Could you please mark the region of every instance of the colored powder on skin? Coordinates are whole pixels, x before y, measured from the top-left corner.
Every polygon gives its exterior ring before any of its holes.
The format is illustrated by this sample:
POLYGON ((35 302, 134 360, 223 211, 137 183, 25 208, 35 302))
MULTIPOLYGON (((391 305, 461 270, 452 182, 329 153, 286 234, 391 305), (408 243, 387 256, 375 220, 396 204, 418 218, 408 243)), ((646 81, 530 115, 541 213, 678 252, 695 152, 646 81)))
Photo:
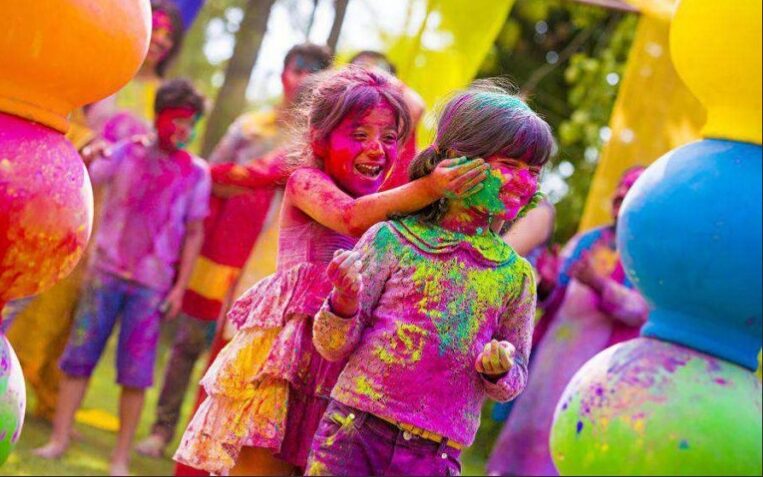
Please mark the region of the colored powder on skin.
POLYGON ((476 208, 485 210, 489 213, 496 215, 506 210, 505 206, 500 199, 499 194, 504 182, 502 175, 498 170, 491 169, 486 179, 482 182, 483 188, 476 193, 466 197, 463 201, 464 205, 470 208, 476 208))

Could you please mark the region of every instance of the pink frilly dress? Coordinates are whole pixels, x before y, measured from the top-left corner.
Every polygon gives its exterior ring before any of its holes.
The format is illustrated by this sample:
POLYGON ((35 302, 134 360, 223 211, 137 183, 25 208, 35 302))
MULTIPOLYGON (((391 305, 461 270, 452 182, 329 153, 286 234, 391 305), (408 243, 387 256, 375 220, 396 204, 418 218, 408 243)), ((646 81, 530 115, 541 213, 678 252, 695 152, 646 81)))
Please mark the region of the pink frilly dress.
POLYGON ((330 392, 345 363, 330 363, 319 356, 312 343, 312 321, 331 289, 325 270, 336 249, 352 249, 356 241, 310 220, 303 224, 283 226, 280 232, 277 271, 254 285, 235 302, 227 316, 239 330, 214 361, 201 381, 208 396, 198 409, 189 424, 173 458, 180 463, 223 475, 234 466, 242 447, 249 446, 270 449, 277 456, 293 465, 304 467, 315 430, 328 404, 330 392))

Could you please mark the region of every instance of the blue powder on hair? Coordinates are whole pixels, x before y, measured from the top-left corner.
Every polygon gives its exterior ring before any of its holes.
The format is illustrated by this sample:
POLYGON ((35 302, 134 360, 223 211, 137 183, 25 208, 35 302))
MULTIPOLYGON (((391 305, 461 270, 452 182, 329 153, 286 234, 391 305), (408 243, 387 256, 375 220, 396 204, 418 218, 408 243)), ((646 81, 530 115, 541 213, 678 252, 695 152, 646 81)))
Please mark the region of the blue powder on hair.
POLYGON ((496 94, 488 92, 480 92, 475 94, 474 98, 486 105, 492 105, 502 107, 509 109, 518 109, 528 111, 532 111, 530 107, 520 99, 514 96, 506 94, 496 94))

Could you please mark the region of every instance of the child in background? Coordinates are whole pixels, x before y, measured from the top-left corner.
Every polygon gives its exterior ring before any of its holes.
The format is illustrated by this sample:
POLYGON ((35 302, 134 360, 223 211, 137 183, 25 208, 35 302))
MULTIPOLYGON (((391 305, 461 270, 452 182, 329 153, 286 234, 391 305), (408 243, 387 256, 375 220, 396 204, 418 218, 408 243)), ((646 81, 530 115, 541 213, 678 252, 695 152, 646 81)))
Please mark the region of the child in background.
MULTIPOLYGON (((409 134, 410 116, 398 90, 390 84, 388 76, 380 72, 351 67, 318 75, 304 103, 303 122, 290 158, 300 166, 288 178, 281 217, 277 272, 254 285, 233 306, 228 316, 239 330, 218 356, 201 382, 208 395, 191 421, 174 458, 183 464, 225 475, 240 460, 247 461, 241 447, 267 449, 295 468, 304 468, 315 428, 327 405, 329 393, 341 369, 341 363, 327 363, 312 346, 312 319, 331 289, 325 270, 336 249, 353 247, 357 236, 392 213, 413 212, 449 194, 460 195, 478 190, 487 166, 480 160, 463 165, 461 160, 443 161, 430 175, 394 190, 375 193, 397 156, 398 146, 409 134)), ((256 186, 257 169, 237 167, 226 172, 247 175, 246 185, 256 186)))
POLYGON ((315 434, 306 475, 457 475, 460 471, 460 451, 473 442, 480 420, 480 411, 485 395, 502 402, 516 397, 525 387, 536 299, 532 266, 490 229, 496 222, 513 220, 535 197, 538 177, 554 146, 549 126, 518 99, 493 82, 482 81, 454 97, 445 107, 439 122, 436 143, 421 153, 411 165, 411 179, 424 178, 449 156, 485 157, 492 170, 481 191, 465 199, 444 199, 408 217, 377 224, 364 235, 353 251, 338 251, 327 270, 333 289, 315 319, 313 334, 315 348, 329 361, 348 360, 331 394, 332 400, 315 434))
POLYGON ((106 188, 101 225, 95 238, 95 248, 70 338, 60 362, 63 375, 50 442, 34 453, 42 458, 58 458, 67 450, 74 416, 86 392, 89 380, 117 320, 121 320, 117 357, 117 381, 122 387, 120 402, 120 427, 111 463, 111 475, 128 475, 129 450, 144 402, 145 389, 152 385, 161 314, 171 318, 178 312, 191 269, 203 239, 202 223, 208 211, 211 182, 205 162, 183 150, 192 137, 194 127, 204 110, 204 99, 187 80, 178 79, 165 82, 157 92, 155 103, 155 139, 148 141, 130 141, 119 143, 112 149, 105 149, 89 166, 91 181, 106 188))

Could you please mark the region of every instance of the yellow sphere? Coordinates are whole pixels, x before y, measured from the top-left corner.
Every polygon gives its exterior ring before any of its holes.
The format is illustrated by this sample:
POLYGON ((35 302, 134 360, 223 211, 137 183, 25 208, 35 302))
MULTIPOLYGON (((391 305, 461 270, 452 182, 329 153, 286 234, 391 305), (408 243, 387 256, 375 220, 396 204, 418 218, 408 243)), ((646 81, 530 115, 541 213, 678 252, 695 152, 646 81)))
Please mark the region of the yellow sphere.
POLYGON ((761 55, 761 24, 762 2, 758 0, 682 0, 678 6, 671 26, 670 37, 671 54, 677 71, 689 88, 706 107, 708 120, 702 132, 705 137, 735 140, 760 144, 762 132, 761 114, 762 92, 761 55))
POLYGON ((0 111, 30 119, 63 132, 68 129, 67 115, 75 108, 101 99, 118 90, 132 78, 143 62, 148 46, 151 30, 151 12, 149 0, 0 0, 0 45, 0 111))

